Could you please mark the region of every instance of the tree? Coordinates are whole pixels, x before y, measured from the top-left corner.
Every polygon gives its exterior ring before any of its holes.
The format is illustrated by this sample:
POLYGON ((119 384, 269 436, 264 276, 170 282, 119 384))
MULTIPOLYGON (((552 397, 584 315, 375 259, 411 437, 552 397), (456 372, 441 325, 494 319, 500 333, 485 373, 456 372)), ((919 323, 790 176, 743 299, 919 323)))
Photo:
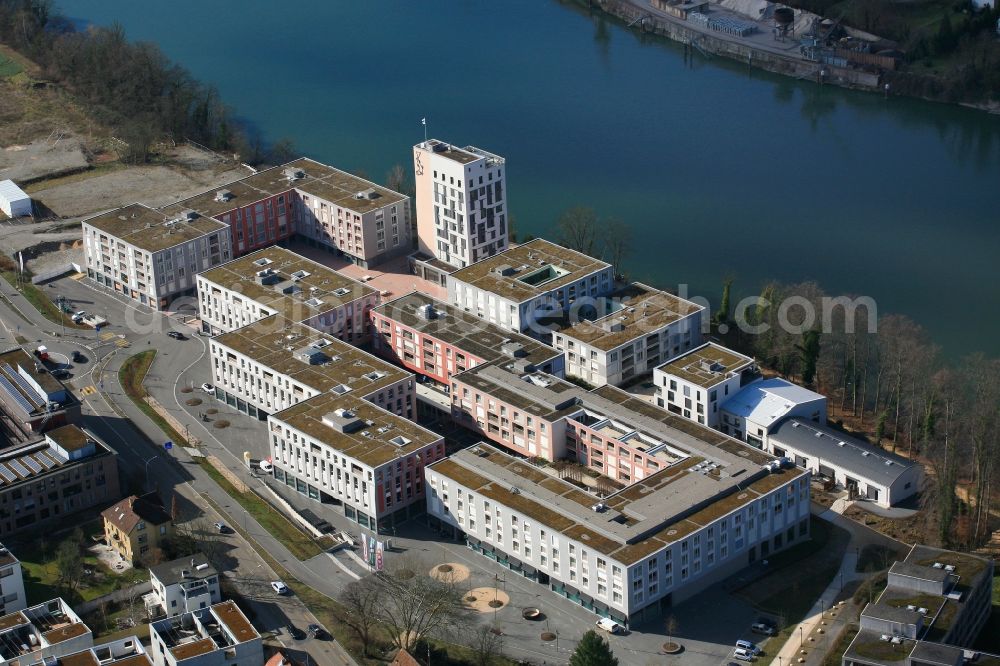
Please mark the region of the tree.
POLYGON ((463 606, 460 592, 454 585, 436 580, 426 575, 417 575, 412 572, 427 569, 416 565, 407 568, 402 562, 394 572, 386 571, 376 574, 366 582, 376 589, 376 611, 379 619, 389 629, 393 643, 396 647, 408 650, 419 640, 437 632, 446 632, 459 626, 463 616, 463 606))
POLYGON ((602 222, 603 231, 602 236, 604 248, 604 257, 612 265, 616 278, 625 280, 626 276, 624 267, 625 259, 631 250, 632 233, 631 228, 618 218, 609 218, 602 222))
POLYGON ((491 666, 496 660, 501 653, 501 634, 488 625, 480 625, 473 633, 470 646, 473 652, 473 663, 477 666, 491 666))
POLYGON ((407 187, 407 176, 404 167, 400 164, 394 164, 386 176, 386 184, 389 189, 404 194, 407 187))
POLYGON ((381 588, 377 585, 371 585, 361 581, 356 581, 347 585, 342 596, 341 600, 347 611, 345 616, 338 619, 355 634, 362 645, 364 656, 368 656, 369 647, 372 641, 372 634, 378 622, 378 596, 381 588))
POLYGON ((885 435, 885 431, 887 416, 887 412, 883 410, 883 411, 879 413, 874 434, 875 443, 880 446, 885 435))
POLYGON ((72 537, 60 543, 56 553, 56 565, 58 573, 58 585, 68 592, 75 592, 79 587, 83 571, 83 559, 80 549, 80 545, 83 541, 82 531, 77 527, 72 537), (76 537, 79 532, 79 538, 76 537))
POLYGON ((807 386, 812 386, 815 378, 817 365, 821 349, 820 338, 820 331, 813 329, 804 332, 802 335, 802 343, 798 348, 801 354, 802 370, 802 377, 803 383, 807 386))
POLYGON ((598 219, 595 211, 591 208, 580 206, 576 206, 565 211, 559 218, 556 225, 557 238, 561 244, 571 249, 593 256, 598 236, 598 219))
POLYGON ((614 656, 607 642, 593 630, 588 630, 583 636, 570 659, 570 666, 618 666, 618 661, 614 656))
POLYGON ((723 284, 723 288, 719 311, 716 314, 715 319, 717 324, 723 324, 729 322, 731 303, 731 288, 733 281, 731 278, 727 278, 723 284))

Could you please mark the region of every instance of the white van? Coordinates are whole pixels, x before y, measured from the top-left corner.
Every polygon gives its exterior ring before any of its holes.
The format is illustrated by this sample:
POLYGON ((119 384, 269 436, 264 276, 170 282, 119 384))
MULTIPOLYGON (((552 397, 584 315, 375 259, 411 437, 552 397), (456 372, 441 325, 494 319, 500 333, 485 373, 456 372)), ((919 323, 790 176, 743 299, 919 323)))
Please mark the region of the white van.
POLYGON ((741 649, 745 650, 749 652, 756 657, 760 652, 760 648, 752 642, 745 640, 740 639, 736 641, 735 646, 737 649, 741 649))
POLYGON ((259 464, 259 469, 263 472, 269 474, 273 472, 273 467, 272 463, 267 460, 261 460, 259 464))
POLYGON ((750 662, 754 661, 754 652, 741 648, 736 648, 733 653, 733 657, 740 660, 750 662))
POLYGON ((597 627, 612 634, 617 634, 624 633, 624 627, 610 618, 600 618, 596 623, 597 627))

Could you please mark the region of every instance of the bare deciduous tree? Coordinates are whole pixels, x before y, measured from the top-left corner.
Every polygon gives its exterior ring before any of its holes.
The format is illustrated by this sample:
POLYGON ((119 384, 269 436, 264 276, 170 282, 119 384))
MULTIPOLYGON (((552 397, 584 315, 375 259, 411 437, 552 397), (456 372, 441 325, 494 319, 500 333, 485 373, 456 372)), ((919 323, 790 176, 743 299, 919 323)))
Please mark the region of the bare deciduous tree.
POLYGON ((391 632, 391 639, 396 647, 408 650, 420 639, 435 634, 447 633, 458 626, 464 614, 461 593, 454 585, 436 580, 428 576, 413 573, 427 568, 420 566, 406 566, 401 562, 399 570, 382 572, 370 578, 370 584, 377 589, 377 611, 379 618, 391 632))
POLYGON ((580 206, 576 206, 565 211, 558 220, 556 226, 557 237, 560 243, 569 248, 593 256, 595 247, 598 237, 598 219, 595 211, 591 208, 580 206))
POLYGON ((351 582, 347 585, 341 598, 346 610, 345 616, 340 618, 341 622, 351 630, 362 644, 364 655, 367 656, 373 632, 379 620, 379 612, 378 595, 380 591, 380 586, 371 584, 366 580, 351 582))
POLYGON ((499 632, 487 625, 480 625, 473 633, 471 639, 470 646, 473 652, 473 663, 477 666, 491 666, 501 654, 501 650, 502 638, 499 632))

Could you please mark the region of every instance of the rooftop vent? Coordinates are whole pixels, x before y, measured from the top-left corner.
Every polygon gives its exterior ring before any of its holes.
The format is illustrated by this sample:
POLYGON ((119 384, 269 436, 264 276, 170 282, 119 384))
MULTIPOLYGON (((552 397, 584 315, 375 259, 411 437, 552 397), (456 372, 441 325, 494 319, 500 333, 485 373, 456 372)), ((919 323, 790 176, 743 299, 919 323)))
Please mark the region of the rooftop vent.
POLYGON ((928 615, 928 609, 924 607, 917 608, 917 612, 923 615, 928 615))
POLYGON ((505 355, 511 358, 518 358, 526 356, 526 352, 523 345, 519 342, 507 339, 501 345, 501 352, 505 355))
POLYGON ((324 302, 317 298, 313 297, 304 301, 305 304, 311 307, 319 307, 324 302))
POLYGON ((433 152, 437 153, 441 153, 446 152, 450 149, 450 145, 445 143, 437 143, 432 147, 433 152))
POLYGON ((371 381, 376 381, 386 376, 386 373, 377 371, 373 371, 366 373, 362 376, 371 381))
POLYGON ((504 264, 494 267, 492 270, 493 273, 503 276, 508 276, 512 275, 516 272, 514 268, 508 264, 504 264))
POLYGON ((292 167, 284 169, 283 173, 286 179, 290 181, 295 181, 300 179, 304 177, 306 173, 302 170, 297 168, 290 168, 292 167))
POLYGON ((597 503, 590 508, 597 513, 601 513, 607 509, 607 506, 603 503, 597 503))
POLYGON ((255 266, 264 267, 274 262, 271 259, 264 257, 258 259, 253 262, 255 266))
POLYGON ((416 311, 416 315, 420 318, 426 320, 433 320, 436 316, 436 312, 432 303, 428 303, 419 306, 416 311))
POLYGON ((342 296, 346 295, 350 293, 350 290, 346 288, 342 287, 334 290, 332 293, 337 296, 342 296))
POLYGON ((944 566, 944 570, 950 573, 955 571, 956 567, 953 565, 948 564, 944 566))
POLYGON ((298 270, 291 274, 291 278, 296 281, 301 280, 309 276, 310 274, 309 272, 302 270, 298 270))
POLYGON ((399 447, 404 447, 412 442, 408 439, 400 435, 399 435, 388 440, 390 443, 399 447))
MULTIPOLYGON (((699 365, 702 371, 716 373, 721 372, 726 368, 718 362, 704 359, 699 362, 699 365)), ((628 311, 632 312, 633 308, 631 308, 628 311)))
POLYGON ((221 189, 223 190, 218 190, 215 194, 214 200, 217 202, 227 202, 233 198, 233 195, 231 191, 227 189, 221 189))
POLYGON ((343 395, 351 391, 351 387, 345 384, 341 383, 331 388, 330 391, 335 394, 339 395, 343 395))
POLYGON ((509 490, 510 493, 515 495, 519 495, 521 491, 520 490, 519 488, 515 486, 511 486, 509 490))
POLYGON ((379 193, 373 188, 368 188, 368 189, 358 192, 354 195, 356 200, 374 200, 380 197, 379 193))

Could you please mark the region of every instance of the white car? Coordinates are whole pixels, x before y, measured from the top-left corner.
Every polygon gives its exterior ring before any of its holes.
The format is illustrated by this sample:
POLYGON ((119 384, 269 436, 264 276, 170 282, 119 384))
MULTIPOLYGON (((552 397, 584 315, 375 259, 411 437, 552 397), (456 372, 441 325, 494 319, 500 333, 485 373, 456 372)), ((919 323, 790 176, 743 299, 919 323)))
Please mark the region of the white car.
POLYGON ((742 661, 752 662, 755 658, 754 653, 748 650, 741 648, 736 648, 733 653, 733 657, 742 661))
POLYGON ((286 584, 281 581, 272 581, 271 584, 272 589, 278 594, 281 595, 289 594, 290 590, 286 584))
POLYGON ((261 471, 269 474, 273 471, 273 467, 272 463, 266 460, 261 460, 258 466, 261 471))
POLYGON ((750 641, 741 639, 736 641, 735 645, 736 649, 741 649, 746 651, 750 653, 754 656, 760 654, 760 649, 757 645, 750 641))
POLYGON ((601 618, 596 623, 597 627, 612 634, 617 634, 624 633, 624 627, 620 624, 609 618, 601 618))
POLYGON ((212 384, 208 383, 203 383, 201 386, 201 390, 207 393, 214 393, 215 391, 214 387, 212 384))

